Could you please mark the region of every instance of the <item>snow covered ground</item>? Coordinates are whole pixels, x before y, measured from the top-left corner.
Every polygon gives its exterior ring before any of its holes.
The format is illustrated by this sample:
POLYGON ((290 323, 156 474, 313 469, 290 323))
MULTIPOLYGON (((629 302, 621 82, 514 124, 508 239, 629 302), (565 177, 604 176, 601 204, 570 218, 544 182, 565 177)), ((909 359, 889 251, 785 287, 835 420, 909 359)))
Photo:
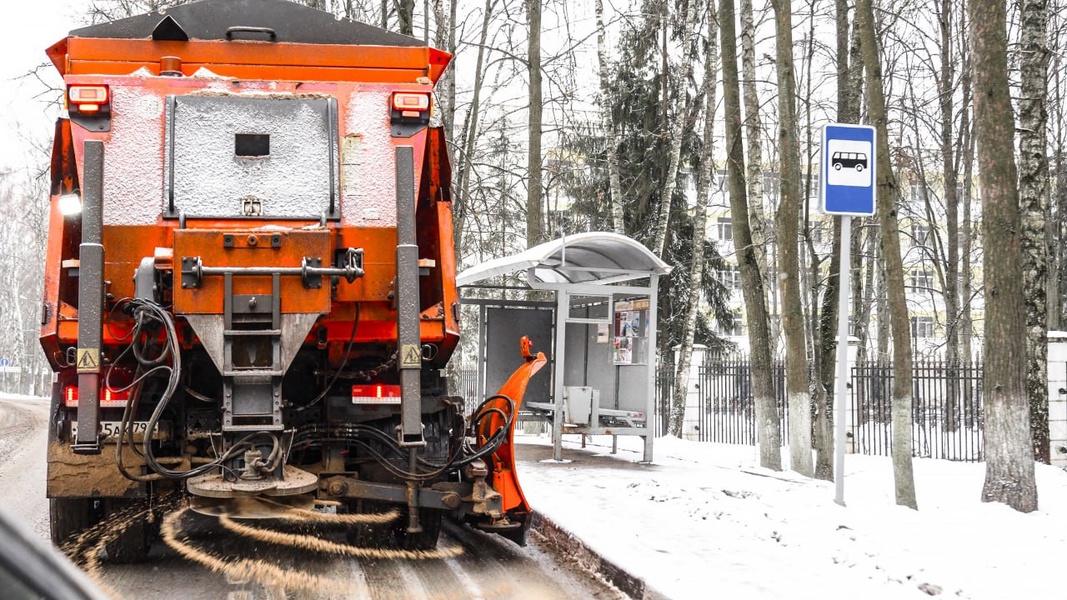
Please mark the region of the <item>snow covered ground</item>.
POLYGON ((919 511, 899 507, 894 504, 892 469, 889 458, 846 455, 845 507, 834 503, 834 484, 759 468, 754 447, 692 442, 667 437, 656 439, 653 465, 640 465, 640 438, 619 438, 619 454, 610 455, 610 437, 591 438, 583 451, 576 435, 564 438, 564 464, 551 461, 551 441, 547 436, 515 434, 521 484, 532 507, 583 540, 593 550, 644 581, 652 589, 672 599, 898 599, 939 597, 989 599, 1067 599, 1067 471, 1037 464, 1040 511, 1021 515, 1004 505, 979 501, 986 465, 917 458, 914 462, 919 511))

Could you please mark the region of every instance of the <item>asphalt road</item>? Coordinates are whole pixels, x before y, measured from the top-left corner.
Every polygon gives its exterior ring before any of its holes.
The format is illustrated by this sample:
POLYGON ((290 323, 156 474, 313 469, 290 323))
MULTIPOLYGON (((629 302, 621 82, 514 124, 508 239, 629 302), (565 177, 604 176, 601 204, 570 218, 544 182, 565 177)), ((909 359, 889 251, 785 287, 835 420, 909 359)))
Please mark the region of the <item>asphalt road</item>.
MULTIPOLYGON (((288 545, 250 540, 228 529, 211 527, 182 538, 202 558, 209 553, 214 559, 196 562, 161 540, 154 544, 146 562, 122 566, 103 561, 88 567, 95 580, 116 598, 180 598, 184 600, 284 598, 361 599, 516 599, 523 600, 586 599, 609 600, 625 596, 539 546, 533 534, 527 548, 454 523, 446 523, 438 548, 455 550, 450 555, 418 559, 391 559, 376 557, 353 557, 298 549, 288 545)), ((46 400, 0 397, 0 509, 22 521, 42 537, 48 539, 48 505, 45 495, 45 456, 48 404, 46 400)), ((175 517, 179 530, 186 517, 175 517)))

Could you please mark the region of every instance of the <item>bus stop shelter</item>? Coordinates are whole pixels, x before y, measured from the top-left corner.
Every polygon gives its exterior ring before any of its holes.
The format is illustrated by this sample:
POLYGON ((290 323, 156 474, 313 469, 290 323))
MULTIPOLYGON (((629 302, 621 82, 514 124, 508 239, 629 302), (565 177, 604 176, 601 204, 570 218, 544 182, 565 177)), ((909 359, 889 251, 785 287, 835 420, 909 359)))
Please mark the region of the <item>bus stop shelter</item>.
POLYGON ((548 350, 551 378, 530 382, 522 408, 542 413, 551 420, 555 460, 562 459, 562 434, 613 435, 635 435, 644 438, 644 462, 653 461, 658 278, 669 273, 671 268, 635 239, 609 232, 588 232, 556 239, 507 257, 496 258, 461 272, 457 278, 463 304, 480 306, 478 394, 483 396, 496 390, 514 367, 518 337, 529 335, 534 341, 534 350, 548 350), (539 299, 514 299, 516 286, 501 286, 500 278, 511 275, 522 281, 518 288, 539 299), (512 296, 508 299, 473 297, 474 290, 488 290, 483 296, 512 296))

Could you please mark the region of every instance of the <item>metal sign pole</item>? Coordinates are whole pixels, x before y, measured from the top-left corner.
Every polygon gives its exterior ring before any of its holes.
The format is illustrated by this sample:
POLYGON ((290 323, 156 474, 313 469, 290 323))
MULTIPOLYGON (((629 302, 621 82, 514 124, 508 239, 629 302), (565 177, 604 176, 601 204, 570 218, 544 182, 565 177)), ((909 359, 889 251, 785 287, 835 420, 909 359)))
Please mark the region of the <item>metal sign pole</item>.
POLYGON ((835 502, 844 507, 844 461, 846 438, 846 403, 848 366, 848 336, 851 257, 850 253, 851 243, 851 216, 841 215, 841 246, 839 250, 839 297, 838 320, 837 375, 834 412, 835 434, 835 450, 834 477, 836 485, 835 502))
POLYGON ((848 349, 849 293, 851 262, 851 221, 854 216, 869 216, 875 214, 877 161, 875 154, 876 130, 870 126, 836 123, 827 123, 822 129, 820 172, 820 196, 822 213, 841 216, 841 246, 839 250, 839 290, 837 374, 834 416, 835 428, 835 454, 834 477, 836 485, 835 503, 844 506, 844 459, 846 439, 846 400, 848 376, 848 349))

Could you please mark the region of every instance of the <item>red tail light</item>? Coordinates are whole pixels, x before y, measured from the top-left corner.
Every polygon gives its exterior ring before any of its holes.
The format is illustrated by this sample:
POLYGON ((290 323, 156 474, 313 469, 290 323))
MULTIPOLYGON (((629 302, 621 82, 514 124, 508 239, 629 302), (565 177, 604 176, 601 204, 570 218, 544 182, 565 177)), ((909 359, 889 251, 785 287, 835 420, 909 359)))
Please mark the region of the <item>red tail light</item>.
POLYGON ((86 114, 99 113, 103 109, 108 107, 109 99, 109 88, 105 85, 71 85, 68 89, 68 95, 69 107, 77 112, 86 114))
POLYGON ((352 404, 400 404, 401 400, 401 391, 399 385, 370 384, 372 385, 352 385, 352 404))
MULTIPOLYGON (((128 402, 129 398, 129 390, 117 391, 105 386, 100 389, 100 406, 103 408, 124 408, 128 402)), ((66 387, 64 391, 64 405, 68 408, 77 408, 79 394, 77 386, 72 385, 66 387)))
POLYGON ((395 92, 392 97, 392 108, 396 111, 400 112, 402 117, 416 118, 422 116, 422 113, 428 112, 430 107, 430 97, 428 93, 412 92, 395 92))

